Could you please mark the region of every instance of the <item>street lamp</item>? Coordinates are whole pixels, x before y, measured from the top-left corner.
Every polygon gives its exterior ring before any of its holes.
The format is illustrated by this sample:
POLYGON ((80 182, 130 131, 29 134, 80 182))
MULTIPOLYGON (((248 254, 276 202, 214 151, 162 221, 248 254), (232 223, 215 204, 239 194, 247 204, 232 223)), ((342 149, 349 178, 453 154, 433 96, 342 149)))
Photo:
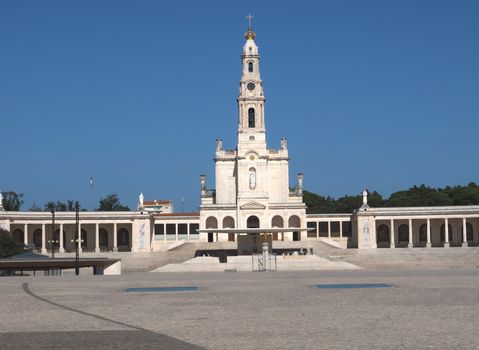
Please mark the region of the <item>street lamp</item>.
POLYGON ((55 249, 54 245, 55 241, 54 239, 55 221, 55 213, 54 209, 51 210, 52 218, 52 224, 51 235, 51 239, 49 242, 51 243, 51 247, 52 259, 54 258, 54 249, 55 249))
POLYGON ((77 229, 75 235, 75 249, 76 253, 75 260, 75 273, 78 277, 79 273, 79 249, 78 244, 80 232, 79 233, 80 228, 79 219, 79 203, 77 200, 75 204, 76 218, 76 225, 77 229))

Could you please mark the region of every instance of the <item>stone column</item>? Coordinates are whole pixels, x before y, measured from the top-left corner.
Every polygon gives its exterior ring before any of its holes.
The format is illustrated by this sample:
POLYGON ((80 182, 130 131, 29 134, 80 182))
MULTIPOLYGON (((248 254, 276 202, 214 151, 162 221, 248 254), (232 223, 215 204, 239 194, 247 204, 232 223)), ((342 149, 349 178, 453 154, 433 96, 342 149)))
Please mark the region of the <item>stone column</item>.
POLYGON ((64 245, 63 224, 60 224, 59 233, 59 253, 63 253, 65 252, 64 245))
MULTIPOLYGON (((24 224, 23 227, 23 241, 26 243, 24 244, 28 244, 28 224, 24 224)), ((32 243, 33 241, 33 236, 32 238, 32 243)))
POLYGON ((412 219, 409 219, 409 239, 408 248, 413 248, 413 238, 412 223, 412 219))
POLYGON ((117 223, 114 223, 113 226, 113 252, 118 252, 117 241, 117 223))
POLYGON ((463 238, 462 247, 466 247, 468 246, 467 239, 467 222, 466 218, 463 218, 463 238))
POLYGON ((344 222, 340 221, 339 221, 340 237, 341 241, 343 237, 343 228, 342 223, 344 222))
POLYGON ((431 248, 431 225, 429 217, 427 220, 427 241, 426 246, 427 248, 431 248))
POLYGON ((178 241, 178 223, 175 223, 175 241, 178 241))
POLYGON ((42 242, 41 253, 43 254, 47 253, 46 246, 46 235, 45 224, 42 224, 42 242))
POLYGON ((395 229, 394 225, 394 221, 392 218, 390 221, 390 248, 395 248, 395 232, 394 234, 395 229))
POLYGON ((318 220, 316 223, 316 233, 318 240, 319 238, 319 231, 320 223, 318 220))
POLYGON ((24 244, 27 245, 28 243, 28 224, 24 224, 24 244))
POLYGON ((99 223, 96 223, 95 226, 95 252, 98 253, 100 252, 99 239, 99 223))
POLYGON ((190 223, 185 224, 188 226, 186 226, 187 228, 187 239, 189 242, 190 238, 190 223))
POLYGON ((448 218, 445 218, 445 239, 444 246, 445 248, 449 248, 450 246, 449 241, 449 237, 448 218))
POLYGON ((332 222, 328 221, 328 239, 331 239, 331 223, 332 222))

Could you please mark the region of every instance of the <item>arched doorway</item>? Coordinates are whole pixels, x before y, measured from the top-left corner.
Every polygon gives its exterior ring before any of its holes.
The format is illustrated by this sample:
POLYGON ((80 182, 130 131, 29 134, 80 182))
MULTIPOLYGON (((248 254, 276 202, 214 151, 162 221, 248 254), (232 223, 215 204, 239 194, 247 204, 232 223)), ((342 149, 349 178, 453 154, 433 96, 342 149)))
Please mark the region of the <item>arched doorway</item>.
POLYGON ((42 230, 40 229, 36 229, 33 233, 33 242, 37 250, 41 249, 42 245, 42 230))
POLYGON ((117 232, 117 246, 119 251, 129 251, 130 249, 130 236, 129 231, 125 228, 119 228, 117 232))
MULTIPOLYGON (((12 238, 16 241, 23 244, 24 242, 24 232, 20 229, 15 229, 12 234, 12 238)), ((41 246, 41 241, 40 244, 41 246)))
POLYGON ((248 216, 247 223, 247 228, 260 228, 260 222, 258 217, 253 215, 249 217, 248 216))
POLYGON ((401 224, 398 228, 398 241, 400 246, 407 246, 409 242, 409 226, 406 224, 401 224))
POLYGON ((427 242, 427 224, 422 224, 419 229, 419 240, 421 244, 421 245, 425 245, 427 242))
MULTIPOLYGON (((218 227, 218 221, 216 218, 216 217, 211 216, 207 218, 206 223, 206 229, 217 229, 218 227)), ((212 232, 208 232, 208 242, 214 242, 214 233, 212 232)))
POLYGON ((377 229, 377 247, 380 248, 390 247, 390 230, 388 226, 384 224, 380 224, 377 229))
MULTIPOLYGON (((282 217, 278 215, 272 218, 272 220, 271 224, 272 228, 283 228, 284 226, 284 221, 282 217)), ((278 240, 278 233, 273 233, 273 240, 278 240)), ((284 239, 284 235, 282 232, 282 240, 284 239)))
MULTIPOLYGON (((300 218, 296 215, 291 215, 288 221, 288 228, 300 228, 301 224, 300 218)), ((293 241, 300 241, 301 237, 300 236, 300 232, 298 231, 293 231, 293 241)))
MULTIPOLYGON (((223 219, 223 228, 234 228, 235 226, 234 218, 230 216, 228 216, 223 219)), ((233 233, 228 233, 228 241, 230 241, 234 242, 235 240, 235 234, 233 233)))
POLYGON ((108 232, 106 229, 102 228, 99 231, 99 246, 101 251, 108 251, 109 249, 108 245, 109 243, 108 232))

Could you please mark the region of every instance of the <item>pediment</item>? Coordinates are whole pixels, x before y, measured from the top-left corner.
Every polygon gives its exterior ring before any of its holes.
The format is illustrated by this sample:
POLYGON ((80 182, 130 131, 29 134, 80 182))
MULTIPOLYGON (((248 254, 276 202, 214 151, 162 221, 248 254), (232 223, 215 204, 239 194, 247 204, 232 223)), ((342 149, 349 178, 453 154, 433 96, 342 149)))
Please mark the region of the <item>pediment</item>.
POLYGON ((267 207, 259 203, 255 202, 250 202, 241 206, 240 209, 248 209, 259 210, 263 210, 267 207))

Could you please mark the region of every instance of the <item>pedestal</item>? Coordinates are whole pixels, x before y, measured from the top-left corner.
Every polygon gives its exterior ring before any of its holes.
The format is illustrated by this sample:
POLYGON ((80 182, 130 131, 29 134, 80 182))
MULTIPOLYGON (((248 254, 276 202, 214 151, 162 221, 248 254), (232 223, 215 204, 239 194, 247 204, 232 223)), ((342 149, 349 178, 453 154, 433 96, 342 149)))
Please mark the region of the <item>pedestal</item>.
POLYGON ((426 248, 431 248, 432 247, 431 243, 427 243, 426 246, 426 248))
POLYGON ((467 242, 463 242, 462 245, 463 249, 464 248, 468 247, 468 243, 467 242))
POLYGON ((408 243, 408 248, 413 248, 413 243, 408 243))
POLYGON ((444 242, 444 248, 449 248, 450 247, 450 243, 448 242, 444 242))

